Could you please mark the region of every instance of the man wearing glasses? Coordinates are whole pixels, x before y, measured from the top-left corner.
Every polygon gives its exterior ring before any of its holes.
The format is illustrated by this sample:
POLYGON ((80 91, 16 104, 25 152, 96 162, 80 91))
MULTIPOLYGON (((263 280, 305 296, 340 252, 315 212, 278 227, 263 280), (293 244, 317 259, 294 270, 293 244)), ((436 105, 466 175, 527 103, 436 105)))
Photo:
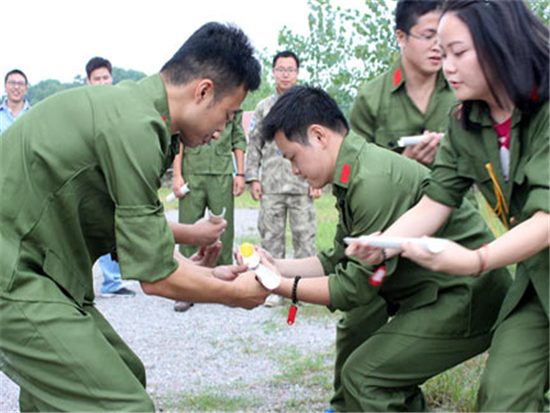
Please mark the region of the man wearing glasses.
POLYGON ((437 39, 437 28, 443 0, 399 0, 395 11, 396 35, 401 54, 390 70, 365 85, 359 92, 351 113, 350 122, 354 130, 380 146, 399 151, 404 155, 428 166, 432 163, 440 140, 447 126, 449 109, 455 100, 454 93, 446 81, 441 70, 442 58, 437 39), (400 149, 397 141, 403 136, 426 135, 420 143, 400 149))
POLYGON ((5 77, 5 86, 6 96, 3 100, 0 106, 0 135, 20 116, 30 109, 30 104, 25 98, 28 83, 26 75, 20 70, 14 69, 7 73, 5 77))
MULTIPOLYGON (((275 55, 272 65, 276 88, 276 92, 260 102, 256 108, 251 124, 245 171, 245 180, 249 184, 253 199, 261 202, 258 224, 261 240, 261 246, 275 258, 285 258, 286 238, 286 220, 289 219, 295 258, 303 258, 315 255, 316 216, 313 200, 321 195, 321 190, 311 188, 304 179, 293 174, 290 161, 284 159, 274 142, 265 143, 261 136, 261 122, 269 112, 281 94, 296 85, 299 72, 299 59, 292 51, 284 51, 275 55)), ((268 307, 282 304, 282 297, 272 294, 265 302, 268 307)))
MULTIPOLYGON (((437 28, 443 0, 398 0, 395 12, 395 33, 401 52, 400 56, 389 70, 368 83, 359 91, 350 116, 350 123, 353 130, 375 144, 400 153, 405 156, 427 166, 432 164, 440 141, 447 127, 450 108, 456 99, 441 70, 442 58, 437 39, 437 28), (398 142, 401 137, 423 135, 422 139, 419 143, 405 147, 399 147, 398 142)), ((343 392, 340 377, 341 370, 349 355, 357 348, 367 341, 371 334, 388 321, 388 311, 393 313, 396 309, 388 308, 384 300, 376 298, 370 304, 345 313, 337 326, 336 358, 334 379, 335 393, 331 401, 331 411, 345 411, 343 392)))

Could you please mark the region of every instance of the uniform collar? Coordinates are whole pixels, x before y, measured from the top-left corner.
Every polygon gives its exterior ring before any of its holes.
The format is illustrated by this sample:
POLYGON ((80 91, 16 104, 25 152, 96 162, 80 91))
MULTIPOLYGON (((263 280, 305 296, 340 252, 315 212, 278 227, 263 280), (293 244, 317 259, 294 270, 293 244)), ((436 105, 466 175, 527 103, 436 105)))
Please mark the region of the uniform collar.
MULTIPOLYGON (((406 74, 401 62, 401 54, 398 59, 397 58, 391 68, 389 74, 390 72, 389 82, 391 82, 391 94, 401 89, 405 85, 406 81, 406 74)), ((443 74, 442 70, 439 70, 435 90, 437 91, 445 89, 449 89, 450 87, 443 74)))
MULTIPOLYGON (((153 104, 164 124, 169 135, 171 135, 171 139, 169 143, 168 152, 168 158, 167 159, 171 161, 179 152, 180 146, 179 132, 175 134, 171 134, 171 128, 169 116, 169 111, 167 95, 165 85, 159 73, 154 75, 150 76, 143 79, 138 82, 139 87, 150 97, 153 102, 153 104)), ((168 168, 171 165, 167 165, 168 168)))
POLYGON ((360 152, 367 143, 366 139, 358 135, 351 130, 345 138, 344 138, 338 154, 333 179, 333 185, 346 189, 347 189, 350 182, 357 172, 357 160, 360 152))

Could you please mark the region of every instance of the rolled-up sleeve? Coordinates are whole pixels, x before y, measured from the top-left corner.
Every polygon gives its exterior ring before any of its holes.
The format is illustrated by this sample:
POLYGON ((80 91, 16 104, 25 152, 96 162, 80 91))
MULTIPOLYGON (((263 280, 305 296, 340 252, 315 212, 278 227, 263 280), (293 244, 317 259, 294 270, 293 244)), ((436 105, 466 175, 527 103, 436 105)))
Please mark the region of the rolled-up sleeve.
POLYGON ((174 245, 173 235, 165 217, 163 207, 160 205, 156 207, 146 206, 131 207, 117 206, 115 212, 115 228, 117 252, 123 278, 150 282, 154 282, 166 277, 176 270, 178 265, 173 257, 174 245))

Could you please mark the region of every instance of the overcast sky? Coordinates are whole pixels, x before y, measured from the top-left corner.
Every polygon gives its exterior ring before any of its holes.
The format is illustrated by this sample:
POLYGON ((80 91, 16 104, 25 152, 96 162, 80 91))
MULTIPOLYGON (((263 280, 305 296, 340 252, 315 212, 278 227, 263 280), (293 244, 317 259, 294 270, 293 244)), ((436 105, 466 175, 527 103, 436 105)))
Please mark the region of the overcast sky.
POLYGON ((161 67, 196 29, 208 21, 232 22, 240 26, 249 36, 257 50, 267 47, 270 52, 276 51, 278 31, 285 25, 301 35, 308 32, 307 20, 308 10, 307 0, 280 0, 270 1, 248 0, 165 0, 148 1, 136 0, 25 0, 4 5, 0 25, 3 40, 0 55, 1 91, 5 74, 14 67, 25 71, 31 85, 45 79, 57 79, 63 82, 69 82, 78 74, 85 75, 84 67, 89 58, 97 55, 108 58, 114 66, 142 71, 149 75, 157 72, 161 67))

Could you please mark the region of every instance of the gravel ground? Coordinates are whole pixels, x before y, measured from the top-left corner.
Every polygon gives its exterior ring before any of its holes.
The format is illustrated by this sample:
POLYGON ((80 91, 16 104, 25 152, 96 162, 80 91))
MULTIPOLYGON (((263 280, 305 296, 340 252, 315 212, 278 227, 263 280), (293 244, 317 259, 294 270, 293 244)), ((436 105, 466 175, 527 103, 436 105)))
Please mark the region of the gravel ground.
MULTIPOLYGON (((281 359, 291 351, 305 356, 316 352, 324 353, 334 345, 334 318, 298 317, 295 325, 288 328, 282 309, 261 307, 251 311, 210 304, 196 305, 186 313, 174 313, 172 300, 146 296, 141 290, 138 283, 131 281, 128 285, 138 293, 132 298, 96 298, 97 306, 121 336, 144 362, 147 371, 148 389, 154 400, 158 410, 169 410, 172 402, 182 396, 216 392, 226 396, 260 400, 260 407, 255 406, 253 410, 282 411, 285 401, 297 394, 309 391, 296 384, 287 387, 273 386, 273 378, 282 373, 281 359)), ((18 411, 18 387, 0 372, 0 412, 18 411)), ((258 210, 236 210, 236 237, 255 230, 258 210)), ((96 265, 94 271, 95 290, 99 291, 102 277, 96 265)), ((168 212, 168 220, 175 220, 176 212, 168 212)))

